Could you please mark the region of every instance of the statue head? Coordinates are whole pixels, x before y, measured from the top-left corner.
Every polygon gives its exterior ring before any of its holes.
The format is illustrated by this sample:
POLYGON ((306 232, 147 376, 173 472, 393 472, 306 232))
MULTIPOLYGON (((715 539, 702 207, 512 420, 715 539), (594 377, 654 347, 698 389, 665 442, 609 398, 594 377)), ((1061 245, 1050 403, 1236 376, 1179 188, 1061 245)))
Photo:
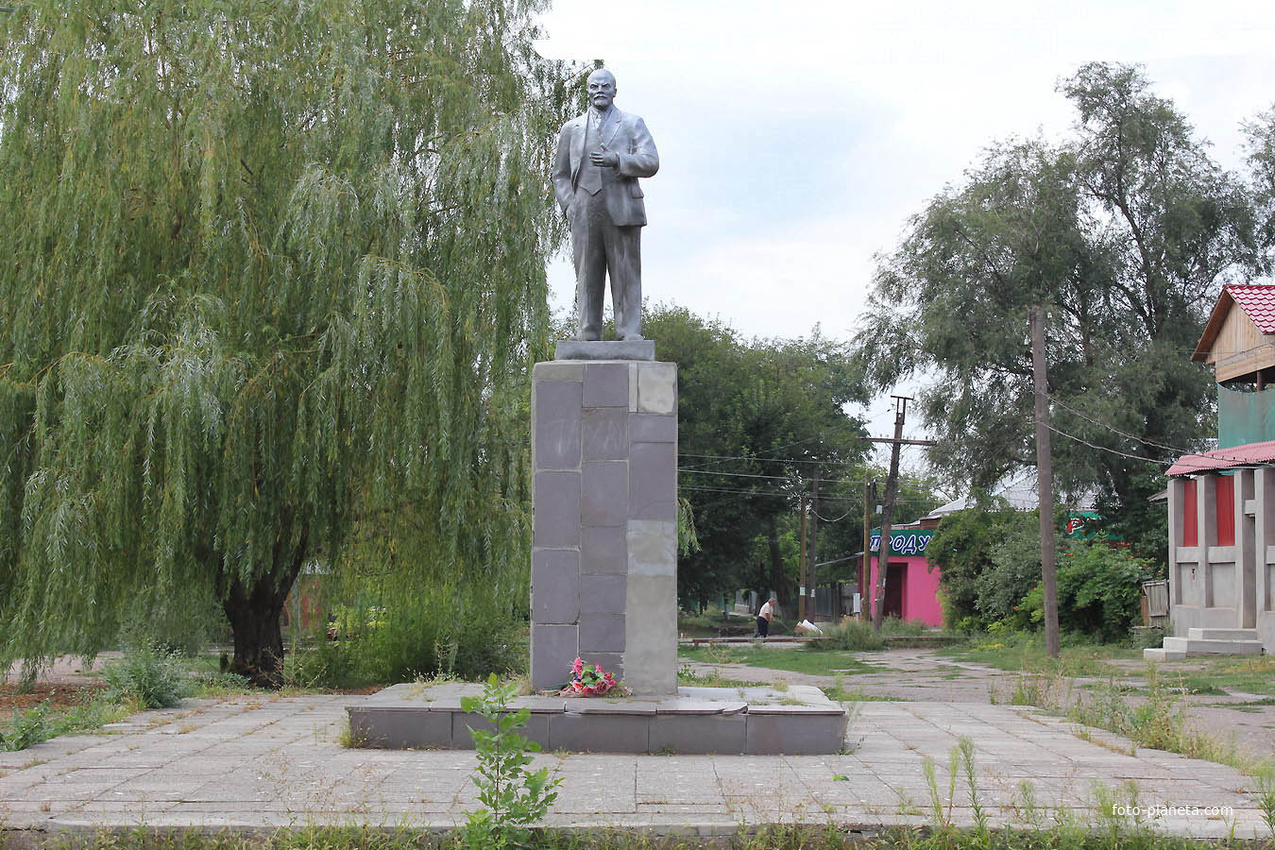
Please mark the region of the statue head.
POLYGON ((596 109, 604 110, 610 107, 617 92, 617 88, 614 75, 608 69, 598 69, 590 74, 587 81, 587 91, 589 103, 596 109))

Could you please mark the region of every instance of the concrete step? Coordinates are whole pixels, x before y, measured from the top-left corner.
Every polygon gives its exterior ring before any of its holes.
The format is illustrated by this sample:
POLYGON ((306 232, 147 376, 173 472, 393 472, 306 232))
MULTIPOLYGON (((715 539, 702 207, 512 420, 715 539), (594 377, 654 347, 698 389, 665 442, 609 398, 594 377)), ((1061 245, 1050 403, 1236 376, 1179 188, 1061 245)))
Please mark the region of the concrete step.
POLYGON ((1159 662, 1183 660, 1187 657, 1185 651, 1170 650, 1162 648, 1145 648, 1143 654, 1144 661, 1150 661, 1159 662))
POLYGON ((1187 656, 1206 655, 1260 655, 1263 651, 1263 644, 1258 640, 1205 640, 1177 637, 1166 637, 1163 642, 1163 650, 1184 652, 1187 656))
POLYGON ((1221 628, 1189 628, 1187 638, 1195 640, 1251 641, 1259 640, 1257 629, 1221 628))

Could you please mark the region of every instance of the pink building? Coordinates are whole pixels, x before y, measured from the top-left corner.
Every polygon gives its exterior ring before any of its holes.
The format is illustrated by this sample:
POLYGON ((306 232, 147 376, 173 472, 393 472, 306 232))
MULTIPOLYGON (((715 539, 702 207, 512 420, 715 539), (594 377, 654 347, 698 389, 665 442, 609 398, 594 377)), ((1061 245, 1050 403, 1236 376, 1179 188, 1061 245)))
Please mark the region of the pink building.
MULTIPOLYGON (((884 616, 894 616, 904 620, 918 620, 930 626, 941 627, 944 621, 938 595, 940 570, 927 562, 925 552, 937 523, 925 523, 931 527, 923 528, 921 522, 909 525, 891 528, 890 554, 887 559, 886 586, 884 598, 884 616)), ((871 539, 870 575, 868 579, 868 591, 863 606, 865 618, 871 612, 877 586, 880 536, 880 529, 874 529, 871 539)))

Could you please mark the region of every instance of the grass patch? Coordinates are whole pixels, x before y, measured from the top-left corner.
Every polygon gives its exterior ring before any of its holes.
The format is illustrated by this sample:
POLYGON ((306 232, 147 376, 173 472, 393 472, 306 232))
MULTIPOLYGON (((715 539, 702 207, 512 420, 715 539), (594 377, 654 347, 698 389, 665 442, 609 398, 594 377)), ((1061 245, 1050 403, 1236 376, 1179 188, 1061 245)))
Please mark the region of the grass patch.
POLYGON ((691 669, 689 664, 683 664, 678 671, 678 685, 696 687, 727 688, 760 687, 766 684, 762 682, 730 679, 724 677, 717 671, 698 673, 691 669))
POLYGON ((132 706, 120 703, 112 694, 99 692, 77 705, 67 708, 55 708, 47 700, 24 710, 14 710, 8 720, 0 724, 0 750, 18 751, 58 736, 100 728, 107 723, 118 722, 132 713, 132 706))
MULTIPOLYGON (((888 827, 867 835, 832 825, 781 824, 743 827, 734 835, 713 839, 601 828, 588 831, 562 830, 534 832, 524 846, 537 850, 687 850, 709 846, 726 850, 768 850, 774 848, 817 850, 1009 850, 1186 850, 1200 846, 1196 840, 1156 834, 1143 824, 1107 826, 1111 816, 1092 825, 1056 822, 1035 828, 993 829, 983 826, 961 830, 941 823, 923 828, 888 827)), ((450 850, 464 846, 456 833, 435 834, 408 828, 388 830, 357 827, 310 827, 247 835, 232 833, 210 834, 187 831, 136 830, 131 832, 51 837, 47 846, 61 849, 106 847, 133 850, 294 850, 320 847, 335 850, 418 850, 423 847, 450 850)), ((966 798, 958 776, 957 795, 965 803, 966 798)), ((1221 846, 1244 847, 1246 842, 1226 842, 1221 846)), ((1121 799, 1112 791, 1111 800, 1121 799)))
POLYGON ((831 677, 841 673, 881 673, 885 668, 867 664, 850 652, 837 650, 817 649, 811 647, 772 649, 761 646, 737 646, 729 647, 716 646, 710 647, 681 648, 679 655, 682 659, 705 663, 720 664, 739 664, 755 667, 831 677))
POLYGON ((954 658, 975 662, 1010 672, 1027 672, 1078 677, 1106 678, 1126 672, 1126 668, 1112 662, 1141 661, 1141 651, 1127 646, 1076 641, 1063 646, 1059 658, 1051 658, 1045 649, 1043 635, 1014 633, 977 640, 967 645, 950 646, 936 651, 954 658))
POLYGON ((1237 658, 1227 657, 1199 659, 1199 667, 1175 673, 1182 686, 1196 693, 1218 695, 1233 691, 1249 693, 1265 697, 1275 697, 1275 656, 1264 655, 1237 658))

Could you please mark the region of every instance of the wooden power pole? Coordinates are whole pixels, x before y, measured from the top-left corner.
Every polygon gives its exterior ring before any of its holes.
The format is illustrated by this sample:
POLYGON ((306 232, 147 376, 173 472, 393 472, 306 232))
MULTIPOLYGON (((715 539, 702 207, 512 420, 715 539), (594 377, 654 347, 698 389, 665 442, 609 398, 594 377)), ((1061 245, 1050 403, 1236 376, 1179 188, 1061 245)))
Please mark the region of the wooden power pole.
POLYGON ((1057 606, 1055 537, 1054 528, 1054 507, 1047 379, 1045 355, 1044 309, 1039 305, 1028 308, 1031 331, 1035 404, 1035 430, 1037 453, 1038 497, 1041 547, 1042 578, 1047 652, 1052 657, 1059 657, 1060 647, 1057 606))
POLYGON ((804 589, 806 580, 807 570, 807 510, 806 497, 804 493, 800 495, 800 539, 799 562, 799 575, 798 579, 799 591, 797 622, 801 622, 805 617, 806 610, 805 593, 804 589))
MULTIPOLYGON (((896 401, 896 416, 894 438, 862 438, 873 442, 891 444, 891 462, 887 482, 879 548, 876 590, 874 594, 872 614, 874 628, 880 630, 884 615, 883 611, 890 543, 890 534, 897 494, 899 455, 901 445, 935 445, 934 440, 906 440, 902 436, 906 415, 906 407, 911 398, 891 395, 896 401)), ((865 548, 865 560, 868 555, 865 548)))
POLYGON ((875 483, 865 475, 863 534, 863 553, 859 566, 857 587, 860 601, 859 619, 870 617, 870 613, 866 611, 868 597, 867 590, 867 584, 871 576, 869 559, 870 555, 871 519, 870 509, 873 502, 875 483))
POLYGON ((818 504, 819 486, 819 471, 817 466, 812 486, 810 508, 810 542, 807 560, 807 573, 809 601, 807 605, 807 612, 812 623, 817 616, 816 575, 816 570, 818 562, 817 553, 818 504))

